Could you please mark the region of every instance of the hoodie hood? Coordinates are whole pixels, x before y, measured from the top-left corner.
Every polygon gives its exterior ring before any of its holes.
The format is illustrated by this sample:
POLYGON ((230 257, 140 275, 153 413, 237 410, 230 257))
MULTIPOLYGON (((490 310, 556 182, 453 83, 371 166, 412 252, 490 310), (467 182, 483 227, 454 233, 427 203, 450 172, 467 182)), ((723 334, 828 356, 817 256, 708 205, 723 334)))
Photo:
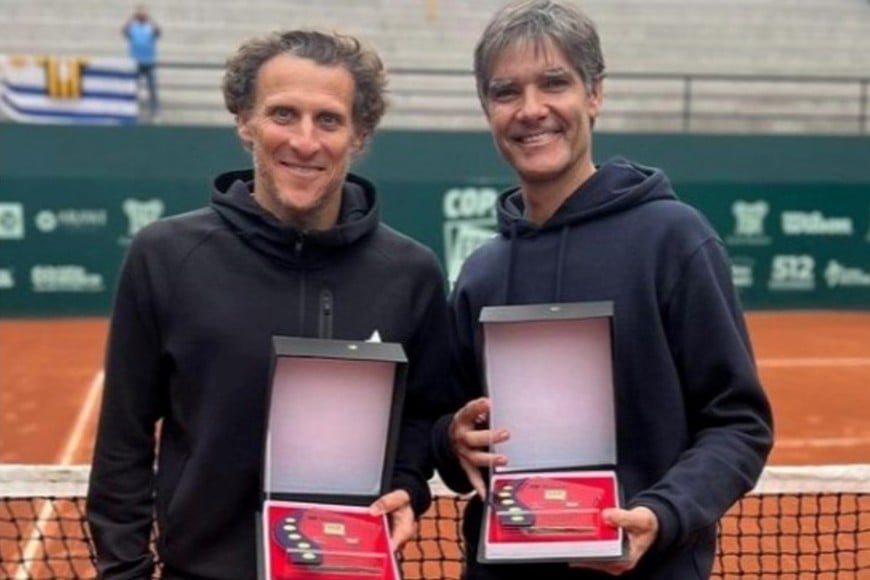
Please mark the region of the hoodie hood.
POLYGON ((517 257, 517 239, 522 238, 531 238, 552 232, 560 236, 554 259, 553 302, 560 302, 565 282, 565 267, 566 255, 569 250, 569 230, 585 222, 599 219, 605 216, 627 211, 643 204, 660 200, 675 200, 676 196, 668 179, 661 170, 636 164, 621 158, 616 158, 605 163, 573 193, 565 201, 548 221, 540 226, 524 218, 525 207, 519 187, 511 189, 499 195, 496 206, 498 231, 510 242, 510 251, 504 274, 504 287, 503 304, 510 304, 514 298, 514 273, 517 257))
POLYGON ((665 199, 676 199, 669 181, 661 170, 636 164, 618 157, 605 163, 570 196, 547 222, 539 226, 524 218, 525 206, 519 188, 512 188, 499 195, 496 208, 499 232, 505 236, 517 235, 522 236, 571 226, 609 214, 620 212, 650 201, 665 199))
POLYGON ((353 243, 366 236, 376 229, 379 223, 377 197, 374 186, 366 180, 354 174, 348 174, 342 189, 342 201, 338 223, 333 227, 326 230, 303 231, 291 225, 283 223, 263 209, 252 197, 254 176, 252 169, 221 174, 215 179, 211 205, 214 210, 243 241, 273 259, 290 265, 314 267, 321 264, 342 248, 353 243))

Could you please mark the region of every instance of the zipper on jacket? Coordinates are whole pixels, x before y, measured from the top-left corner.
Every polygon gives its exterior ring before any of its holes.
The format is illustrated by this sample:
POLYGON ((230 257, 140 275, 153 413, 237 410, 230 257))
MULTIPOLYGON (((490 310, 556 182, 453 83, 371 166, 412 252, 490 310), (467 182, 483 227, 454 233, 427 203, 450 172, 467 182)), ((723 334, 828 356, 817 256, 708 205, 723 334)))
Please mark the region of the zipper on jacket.
MULTIPOLYGON (((307 276, 303 268, 301 275, 300 284, 299 309, 299 321, 300 335, 305 337, 306 327, 306 296, 307 276)), ((293 251, 295 258, 300 258, 304 247, 305 237, 305 232, 298 232, 294 242, 293 251)))
POLYGON ((307 274, 303 271, 300 278, 299 293, 299 328, 300 336, 305 336, 306 328, 306 297, 307 283, 306 282, 307 274))
POLYGON ((333 298, 332 293, 329 289, 325 288, 320 292, 319 307, 319 338, 331 339, 333 330, 333 298))

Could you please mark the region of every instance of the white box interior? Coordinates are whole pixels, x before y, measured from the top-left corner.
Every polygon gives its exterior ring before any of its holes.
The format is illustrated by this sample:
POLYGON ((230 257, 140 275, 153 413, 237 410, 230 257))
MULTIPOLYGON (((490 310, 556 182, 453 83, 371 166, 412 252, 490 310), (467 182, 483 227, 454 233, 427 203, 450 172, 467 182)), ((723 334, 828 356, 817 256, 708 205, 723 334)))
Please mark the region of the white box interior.
POLYGON ((396 367, 394 362, 308 358, 282 356, 277 359, 273 381, 266 447, 266 484, 268 492, 360 495, 377 495, 380 491, 387 443, 396 367))
POLYGON ((514 471, 616 464, 616 439, 610 319, 606 317, 510 322, 488 322, 484 324, 487 386, 492 405, 490 423, 493 428, 506 428, 510 434, 510 440, 493 446, 494 451, 507 456, 509 465, 497 471, 514 471))

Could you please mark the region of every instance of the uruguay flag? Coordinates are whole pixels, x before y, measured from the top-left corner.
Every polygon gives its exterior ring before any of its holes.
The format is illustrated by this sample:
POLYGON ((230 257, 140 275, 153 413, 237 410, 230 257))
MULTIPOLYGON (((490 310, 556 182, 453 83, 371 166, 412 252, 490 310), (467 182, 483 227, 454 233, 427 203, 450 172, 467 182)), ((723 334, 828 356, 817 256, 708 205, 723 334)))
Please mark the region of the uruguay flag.
POLYGON ((75 123, 124 124, 135 123, 138 118, 136 67, 133 61, 126 58, 0 55, 0 109, 6 117, 16 121, 35 123, 75 123))

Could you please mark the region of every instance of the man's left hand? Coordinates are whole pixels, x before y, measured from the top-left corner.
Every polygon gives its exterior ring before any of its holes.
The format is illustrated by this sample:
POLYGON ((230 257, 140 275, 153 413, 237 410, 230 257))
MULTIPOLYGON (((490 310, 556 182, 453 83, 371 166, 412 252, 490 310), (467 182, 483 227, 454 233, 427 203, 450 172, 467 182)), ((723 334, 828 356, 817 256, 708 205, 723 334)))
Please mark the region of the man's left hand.
POLYGON ((415 537, 417 532, 417 523, 411 505, 411 499, 409 493, 403 489, 392 491, 380 497, 370 507, 370 514, 375 515, 389 514, 391 525, 391 540, 396 551, 401 550, 405 543, 415 537))
POLYGON ((629 510, 617 509, 606 509, 602 513, 605 523, 615 527, 623 528, 628 537, 629 543, 629 553, 627 559, 613 562, 579 562, 571 564, 571 566, 592 569, 614 575, 619 575, 634 569, 641 558, 649 549, 657 537, 659 525, 658 520, 654 512, 647 507, 639 506, 629 510))

